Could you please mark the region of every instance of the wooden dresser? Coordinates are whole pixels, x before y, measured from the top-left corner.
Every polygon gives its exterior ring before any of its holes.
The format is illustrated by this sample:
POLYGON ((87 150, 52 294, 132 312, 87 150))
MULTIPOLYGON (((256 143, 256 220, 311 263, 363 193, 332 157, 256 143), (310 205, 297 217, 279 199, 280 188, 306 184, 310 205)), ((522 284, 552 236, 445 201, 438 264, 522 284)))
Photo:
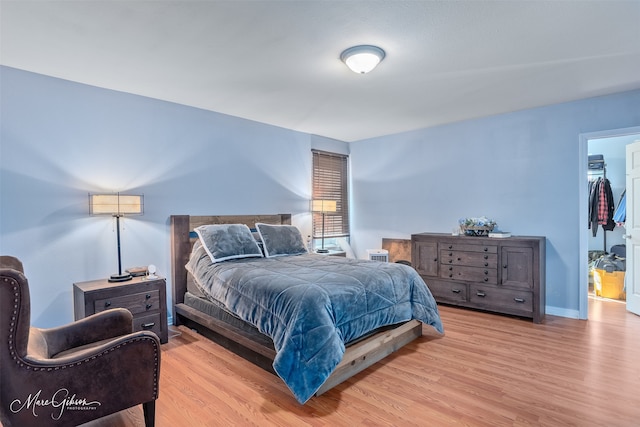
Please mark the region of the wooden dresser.
POLYGON ((112 308, 126 308, 133 314, 133 331, 148 330, 155 332, 163 344, 168 342, 168 327, 166 297, 166 282, 164 278, 147 279, 146 277, 135 277, 129 281, 112 283, 104 279, 77 283, 73 284, 74 304, 74 316, 75 320, 112 308))
POLYGON ((412 235, 412 264, 428 285, 437 302, 454 305, 531 318, 536 323, 542 323, 545 313, 545 237, 516 236, 505 238, 473 237, 433 233, 421 233, 412 235))

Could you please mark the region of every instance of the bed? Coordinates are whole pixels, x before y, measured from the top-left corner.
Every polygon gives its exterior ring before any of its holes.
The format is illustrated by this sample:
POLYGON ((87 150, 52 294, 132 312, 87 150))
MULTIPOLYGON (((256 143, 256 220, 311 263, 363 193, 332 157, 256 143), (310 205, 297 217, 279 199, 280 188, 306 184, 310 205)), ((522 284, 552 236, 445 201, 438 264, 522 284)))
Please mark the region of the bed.
POLYGON ((210 216, 171 215, 171 237, 173 320, 176 325, 184 324, 257 365, 281 377, 298 401, 303 404, 311 397, 319 395, 373 364, 422 335, 423 323, 429 325, 439 334, 443 331, 436 304, 427 287, 415 270, 405 265, 362 261, 307 253, 298 243, 304 245, 288 214, 272 215, 210 216), (250 240, 264 241, 265 247, 259 249, 260 255, 252 248, 235 257, 220 257, 220 237, 210 238, 221 230, 225 233, 233 232, 233 242, 239 241, 239 235, 248 245, 250 240), (278 251, 284 240, 292 242, 298 252, 278 251), (247 237, 246 232, 256 232, 260 235, 247 237), (298 236, 288 234, 292 229, 298 236))

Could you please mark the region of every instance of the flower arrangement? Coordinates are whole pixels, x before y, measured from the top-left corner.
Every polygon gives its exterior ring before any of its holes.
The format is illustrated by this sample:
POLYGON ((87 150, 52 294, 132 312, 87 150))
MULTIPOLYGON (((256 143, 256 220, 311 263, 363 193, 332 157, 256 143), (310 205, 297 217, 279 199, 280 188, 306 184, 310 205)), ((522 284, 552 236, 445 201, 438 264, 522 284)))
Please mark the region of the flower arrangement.
POLYGON ((459 221, 461 231, 463 231, 465 235, 472 236, 480 236, 487 235, 497 225, 495 221, 484 216, 480 217, 476 217, 462 218, 459 221))

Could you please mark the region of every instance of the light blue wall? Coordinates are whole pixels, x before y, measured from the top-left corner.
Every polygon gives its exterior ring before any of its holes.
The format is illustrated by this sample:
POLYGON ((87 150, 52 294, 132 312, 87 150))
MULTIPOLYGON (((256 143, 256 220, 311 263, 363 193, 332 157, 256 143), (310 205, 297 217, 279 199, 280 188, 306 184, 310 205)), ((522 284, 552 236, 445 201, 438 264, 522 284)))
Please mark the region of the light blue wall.
POLYGON ((72 283, 106 277, 117 270, 115 235, 110 217, 88 217, 87 193, 98 191, 131 191, 145 194, 145 216, 125 218, 122 241, 124 266, 156 264, 160 273, 169 276, 169 214, 207 214, 294 213, 293 221, 305 235, 310 233, 311 147, 350 154, 352 178, 352 244, 361 258, 368 248, 378 248, 382 237, 408 238, 411 233, 426 231, 449 232, 460 216, 483 215, 493 216, 502 228, 522 235, 546 235, 548 239, 547 272, 547 305, 558 314, 571 316, 577 309, 578 279, 578 190, 585 177, 579 176, 578 134, 640 125, 640 90, 405 133, 350 144, 184 106, 83 85, 0 66, 0 254, 15 254, 23 260, 32 290, 32 324, 47 327, 72 321, 72 283))
POLYGON ((450 232, 460 217, 485 215, 495 219, 501 229, 520 235, 541 235, 547 237, 547 304, 549 313, 578 317, 579 307, 579 235, 584 232, 578 225, 580 208, 578 194, 586 175, 581 177, 579 146, 579 133, 631 127, 640 125, 640 90, 619 94, 538 108, 351 143, 353 235, 352 244, 359 257, 364 256, 367 248, 379 248, 383 237, 408 238, 414 232, 450 232))
POLYGON ((184 106, 74 83, 0 66, 1 97, 0 170, 0 253, 18 256, 23 262, 31 286, 32 324, 43 327, 59 325, 73 320, 72 283, 107 277, 117 270, 116 243, 113 221, 110 217, 88 215, 88 192, 121 191, 145 194, 145 212, 144 216, 125 218, 122 236, 123 267, 156 265, 160 274, 170 276, 169 216, 173 214, 222 214, 290 213, 304 235, 310 234, 311 148, 327 146, 346 150, 345 143, 184 106))

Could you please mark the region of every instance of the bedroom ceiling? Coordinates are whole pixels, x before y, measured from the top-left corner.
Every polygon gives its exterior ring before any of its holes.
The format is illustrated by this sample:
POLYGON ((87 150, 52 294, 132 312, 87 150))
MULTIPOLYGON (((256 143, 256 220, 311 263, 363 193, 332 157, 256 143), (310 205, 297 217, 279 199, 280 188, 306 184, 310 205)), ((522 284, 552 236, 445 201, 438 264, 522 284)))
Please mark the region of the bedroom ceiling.
POLYGON ((640 1, 392 1, 189 1, 1 1, 0 64, 91 85, 183 104, 344 141, 353 141, 473 118, 640 88, 640 1), (338 58, 343 49, 360 44, 374 44, 384 49, 387 57, 373 72, 363 75, 354 74, 338 58))

